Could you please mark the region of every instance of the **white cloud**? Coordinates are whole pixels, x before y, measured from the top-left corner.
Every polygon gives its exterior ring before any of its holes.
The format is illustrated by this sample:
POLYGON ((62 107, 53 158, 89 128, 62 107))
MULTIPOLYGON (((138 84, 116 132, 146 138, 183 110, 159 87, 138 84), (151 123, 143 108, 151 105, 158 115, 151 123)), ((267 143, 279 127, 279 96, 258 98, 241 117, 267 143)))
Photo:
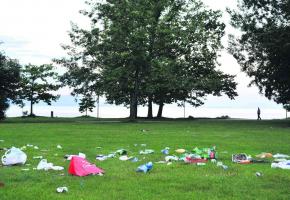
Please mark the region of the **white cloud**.
MULTIPOLYGON (((5 44, 0 45, 0 49, 4 50, 8 56, 19 59, 22 64, 32 63, 37 64, 50 63, 52 58, 63 56, 64 52, 59 44, 64 43, 69 43, 68 31, 70 30, 70 22, 72 21, 85 27, 89 24, 86 18, 79 14, 79 10, 86 7, 84 0, 0 0, 0 23, 1 27, 0 38, 5 44)), ((258 106, 272 108, 280 108, 281 106, 269 101, 264 97, 259 94, 256 87, 247 88, 250 80, 245 74, 240 71, 240 67, 232 56, 223 50, 222 56, 219 60, 221 64, 220 69, 227 73, 237 75, 238 89, 239 96, 236 101, 231 101, 224 97, 209 97, 206 106, 211 107, 219 107, 220 103, 225 107, 231 107, 240 108, 246 105, 250 107, 258 106)), ((235 7, 236 1, 230 0, 203 0, 210 8, 223 10, 227 7, 235 7)), ((69 95, 70 90, 66 88, 59 91, 63 95, 69 95)), ((237 32, 229 26, 226 27, 227 34, 237 32)), ((227 25, 229 22, 229 16, 225 13, 223 19, 227 25)), ((227 43, 227 36, 223 40, 225 47, 227 43)))

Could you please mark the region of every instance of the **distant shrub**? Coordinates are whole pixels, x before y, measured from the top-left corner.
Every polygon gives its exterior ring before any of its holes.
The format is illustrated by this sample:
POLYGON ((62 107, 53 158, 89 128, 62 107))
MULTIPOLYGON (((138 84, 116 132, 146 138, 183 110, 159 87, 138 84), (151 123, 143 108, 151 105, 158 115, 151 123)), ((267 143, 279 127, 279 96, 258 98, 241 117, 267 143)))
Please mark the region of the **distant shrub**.
POLYGON ((231 118, 227 115, 222 115, 224 116, 216 117, 216 119, 229 119, 231 118))

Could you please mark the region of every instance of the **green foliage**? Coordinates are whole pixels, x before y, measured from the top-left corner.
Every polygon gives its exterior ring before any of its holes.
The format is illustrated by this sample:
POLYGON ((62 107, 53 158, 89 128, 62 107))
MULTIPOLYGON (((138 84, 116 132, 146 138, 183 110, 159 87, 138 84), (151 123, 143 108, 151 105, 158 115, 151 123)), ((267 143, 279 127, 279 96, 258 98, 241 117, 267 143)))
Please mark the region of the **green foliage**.
POLYGON ((285 109, 288 111, 290 111, 290 104, 286 104, 283 106, 284 108, 285 109))
POLYGON ((261 92, 269 99, 273 99, 278 103, 287 104, 290 100, 290 59, 289 55, 290 49, 290 27, 289 23, 290 19, 290 0, 240 0, 238 6, 239 10, 228 10, 232 18, 232 25, 237 29, 241 31, 241 36, 237 37, 231 36, 230 41, 230 51, 242 67, 242 70, 246 72, 253 79, 251 83, 257 85, 261 92))
POLYGON ((20 66, 17 60, 14 60, 7 57, 2 53, 0 51, 0 120, 4 119, 5 115, 5 111, 8 109, 10 100, 16 103, 20 103, 19 96, 19 92, 20 72, 20 66))
POLYGON ((54 70, 53 72, 53 67, 52 65, 48 65, 46 64, 38 66, 29 64, 30 65, 26 65, 22 71, 21 76, 21 96, 23 100, 26 100, 30 102, 31 109, 30 110, 30 115, 34 117, 33 110, 33 105, 38 103, 42 101, 50 105, 52 101, 56 101, 59 97, 58 95, 55 95, 50 92, 57 91, 60 87, 60 85, 54 81, 58 80, 58 76, 56 72, 54 70))
POLYGON ((81 12, 91 19, 91 30, 84 30, 73 24, 70 34, 72 45, 63 47, 68 51, 69 58, 55 60, 69 70, 63 77, 64 84, 74 87, 75 94, 83 94, 87 91, 105 95, 108 102, 113 104, 129 106, 131 119, 137 117, 137 105, 143 105, 154 102, 160 104, 186 101, 195 106, 201 105, 207 94, 220 95, 225 92, 231 99, 237 95, 235 91, 236 85, 233 76, 227 75, 215 69, 217 63, 218 51, 222 48, 221 39, 224 34, 225 25, 219 21, 221 16, 220 12, 206 9, 200 1, 196 0, 184 1, 165 0, 119 1, 103 1, 99 3, 93 0, 88 3, 90 10, 81 12))
POLYGON ((79 104, 80 108, 79 106, 79 110, 81 113, 85 112, 87 117, 88 114, 87 113, 88 111, 93 112, 93 110, 95 107, 95 102, 96 102, 93 97, 92 94, 87 94, 85 95, 81 98, 81 102, 79 104))

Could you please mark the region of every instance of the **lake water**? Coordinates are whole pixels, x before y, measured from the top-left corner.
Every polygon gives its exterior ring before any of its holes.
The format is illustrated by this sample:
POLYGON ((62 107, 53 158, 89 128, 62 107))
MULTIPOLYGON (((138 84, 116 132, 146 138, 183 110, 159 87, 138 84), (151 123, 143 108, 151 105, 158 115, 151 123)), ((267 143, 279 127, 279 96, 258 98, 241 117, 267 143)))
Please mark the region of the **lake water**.
MULTIPOLYGON (((213 118, 225 115, 227 115, 233 118, 256 119, 257 115, 257 110, 254 108, 247 108, 243 109, 239 108, 213 108, 201 107, 197 108, 186 106, 185 113, 185 117, 191 116, 196 117, 208 117, 213 118)), ((42 105, 38 106, 36 105, 34 108, 35 114, 39 116, 50 116, 50 112, 54 110, 54 115, 60 117, 74 117, 82 115, 78 110, 78 106, 46 106, 42 105)), ((120 106, 106 105, 101 105, 99 111, 99 116, 102 118, 117 118, 128 117, 129 113, 129 109, 120 106)), ((261 108, 261 115, 262 119, 283 119, 286 115, 285 110, 281 109, 271 108, 261 108)), ((179 118, 184 117, 184 108, 173 105, 167 105, 164 107, 163 116, 166 117, 175 118, 179 118)), ((22 116, 22 109, 16 106, 11 106, 7 112, 7 116, 11 117, 18 116, 22 116)), ((145 117, 147 113, 147 108, 139 106, 138 115, 139 116, 145 117)), ((92 116, 97 116, 97 109, 95 109, 93 113, 88 113, 92 116)), ((154 115, 156 115, 158 108, 157 106, 154 106, 154 115)), ((29 107, 25 107, 24 110, 29 110, 29 107)))

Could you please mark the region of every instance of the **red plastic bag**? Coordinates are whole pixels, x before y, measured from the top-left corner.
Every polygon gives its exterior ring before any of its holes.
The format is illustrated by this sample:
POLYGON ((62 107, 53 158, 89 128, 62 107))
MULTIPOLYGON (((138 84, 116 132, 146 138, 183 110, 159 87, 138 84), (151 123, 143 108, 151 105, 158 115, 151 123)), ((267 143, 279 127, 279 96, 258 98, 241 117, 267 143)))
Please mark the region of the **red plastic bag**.
POLYGON ((70 162, 69 169, 68 168, 68 173, 76 176, 86 176, 92 174, 92 175, 99 174, 103 174, 104 172, 105 171, 99 168, 95 165, 88 162, 88 161, 81 157, 77 156, 73 156, 70 162))

